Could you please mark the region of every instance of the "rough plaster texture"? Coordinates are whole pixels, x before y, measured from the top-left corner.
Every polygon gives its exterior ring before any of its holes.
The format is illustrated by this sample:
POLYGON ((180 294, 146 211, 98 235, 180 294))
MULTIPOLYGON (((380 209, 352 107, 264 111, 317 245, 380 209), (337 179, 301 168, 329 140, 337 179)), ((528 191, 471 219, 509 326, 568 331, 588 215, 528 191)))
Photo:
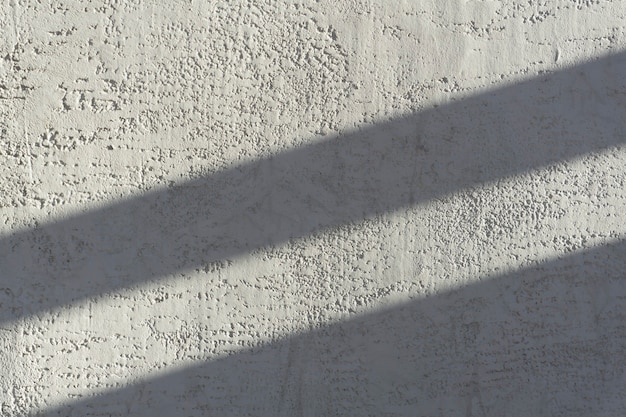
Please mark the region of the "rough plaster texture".
POLYGON ((45 1, 5 0, 0 7, 0 221, 0 415, 13 416, 623 416, 626 403, 626 4, 623 0, 456 1, 45 1))

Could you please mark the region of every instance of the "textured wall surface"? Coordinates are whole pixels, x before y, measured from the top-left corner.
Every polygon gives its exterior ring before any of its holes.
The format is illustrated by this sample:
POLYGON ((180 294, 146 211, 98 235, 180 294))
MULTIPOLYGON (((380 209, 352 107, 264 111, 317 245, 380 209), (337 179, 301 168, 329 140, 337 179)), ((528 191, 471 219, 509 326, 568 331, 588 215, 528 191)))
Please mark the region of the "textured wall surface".
POLYGON ((116 0, 4 0, 0 14, 0 416, 509 416, 623 416, 626 404, 626 5, 623 0, 404 0, 232 1, 116 0))

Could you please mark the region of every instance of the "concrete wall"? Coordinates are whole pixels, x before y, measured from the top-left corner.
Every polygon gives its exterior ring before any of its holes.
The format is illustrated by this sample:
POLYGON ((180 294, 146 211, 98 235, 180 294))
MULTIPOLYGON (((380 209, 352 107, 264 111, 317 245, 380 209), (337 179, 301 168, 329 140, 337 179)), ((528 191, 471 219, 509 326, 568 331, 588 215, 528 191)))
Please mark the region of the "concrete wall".
POLYGON ((626 408, 626 1, 480 1, 467 0, 171 1, 152 0, 64 1, 5 0, 0 7, 0 415, 12 416, 620 416, 626 408))

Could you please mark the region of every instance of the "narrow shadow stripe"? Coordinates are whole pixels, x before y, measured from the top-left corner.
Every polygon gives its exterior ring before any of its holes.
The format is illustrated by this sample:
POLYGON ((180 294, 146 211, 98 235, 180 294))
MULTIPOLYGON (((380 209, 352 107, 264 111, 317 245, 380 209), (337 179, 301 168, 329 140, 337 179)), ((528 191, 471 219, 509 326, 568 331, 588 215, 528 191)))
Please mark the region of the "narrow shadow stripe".
POLYGON ((626 137, 626 54, 619 54, 401 118, 201 178, 161 191, 153 192, 58 222, 8 236, 0 240, 0 321, 5 322, 88 297, 133 285, 189 268, 200 268, 212 262, 377 214, 409 206, 489 181, 511 176, 588 153, 622 145, 626 137))

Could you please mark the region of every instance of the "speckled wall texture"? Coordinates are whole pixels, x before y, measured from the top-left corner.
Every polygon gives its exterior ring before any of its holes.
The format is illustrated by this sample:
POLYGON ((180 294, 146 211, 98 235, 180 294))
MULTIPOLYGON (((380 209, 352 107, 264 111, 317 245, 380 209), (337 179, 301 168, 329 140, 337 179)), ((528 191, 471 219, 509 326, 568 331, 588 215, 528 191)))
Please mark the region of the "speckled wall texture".
POLYGON ((626 2, 622 0, 332 0, 302 1, 92 0, 3 0, 0 11, 0 416, 137 416, 296 417, 339 416, 476 417, 620 417, 626 410, 626 2))

